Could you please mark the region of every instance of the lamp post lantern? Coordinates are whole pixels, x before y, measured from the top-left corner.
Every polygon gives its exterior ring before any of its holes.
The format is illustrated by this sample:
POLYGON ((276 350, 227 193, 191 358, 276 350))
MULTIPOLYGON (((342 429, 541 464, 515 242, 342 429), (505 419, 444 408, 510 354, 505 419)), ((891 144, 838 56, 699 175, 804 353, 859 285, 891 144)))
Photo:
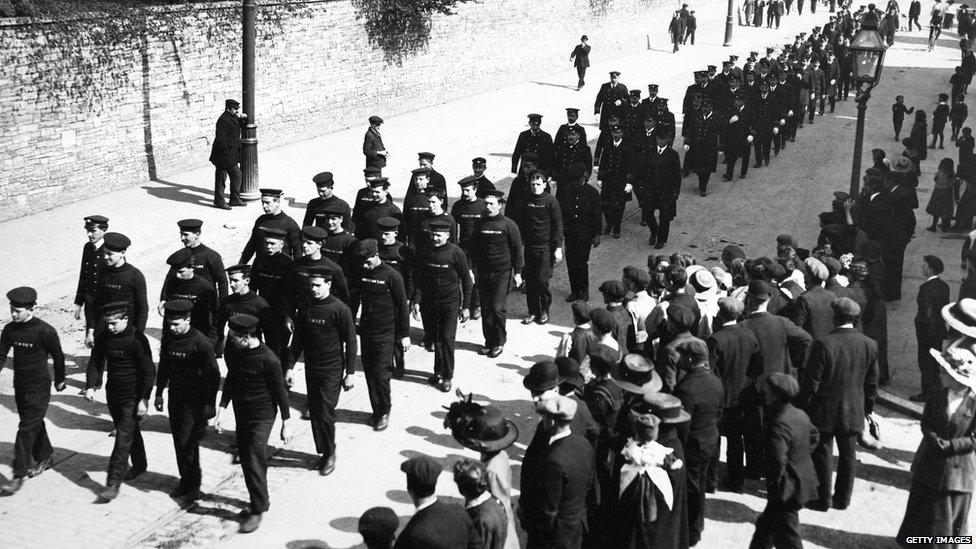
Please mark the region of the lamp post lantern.
POLYGON ((855 36, 851 43, 850 49, 853 59, 853 78, 857 85, 855 101, 858 109, 856 128, 854 153, 849 192, 852 197, 856 197, 859 190, 865 116, 867 105, 871 92, 877 84, 880 78, 886 48, 883 39, 877 30, 878 24, 876 15, 872 13, 867 13, 863 16, 861 28, 855 36))
POLYGON ((242 133, 241 146, 242 189, 240 195, 243 200, 254 200, 259 198, 257 131, 255 101, 255 66, 256 32, 256 0, 243 0, 242 19, 242 100, 244 111, 248 116, 247 123, 242 133))

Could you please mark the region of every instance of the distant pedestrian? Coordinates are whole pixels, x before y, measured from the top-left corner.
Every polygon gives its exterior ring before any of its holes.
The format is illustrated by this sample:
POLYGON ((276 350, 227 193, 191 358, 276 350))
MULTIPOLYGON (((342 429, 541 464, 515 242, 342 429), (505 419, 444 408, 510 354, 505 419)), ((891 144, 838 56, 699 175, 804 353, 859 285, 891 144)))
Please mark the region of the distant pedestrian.
POLYGON ((957 141, 960 131, 968 116, 968 108, 964 101, 965 95, 961 93, 955 96, 954 101, 950 109, 951 131, 951 141, 957 141))
POLYGON ((954 212, 955 204, 958 199, 959 186, 954 171, 954 161, 950 158, 944 158, 940 163, 934 179, 935 184, 925 212, 933 217, 931 226, 927 227, 927 231, 936 232, 939 220, 942 220, 941 228, 949 231, 954 212))
POLYGON ((383 143, 379 128, 385 122, 381 117, 374 115, 369 117, 369 127, 365 133, 363 147, 363 153, 365 157, 365 168, 378 168, 377 176, 382 174, 382 169, 386 166, 389 153, 383 143))
POLYGON ((917 30, 921 30, 919 19, 921 12, 921 2, 918 0, 913 0, 910 4, 908 14, 908 31, 911 33, 913 22, 917 30))
POLYGON ((240 167, 241 130, 247 123, 247 114, 240 112, 240 102, 228 98, 225 102, 225 110, 218 119, 216 125, 216 132, 209 161, 216 167, 215 176, 213 205, 217 208, 228 210, 233 206, 245 206, 240 197, 242 185, 242 173, 240 167), (225 181, 229 175, 230 181, 230 196, 229 205, 225 202, 224 193, 225 181))
POLYGON ((904 95, 899 95, 895 97, 895 102, 892 106, 892 119, 895 135, 895 140, 898 142, 904 120, 906 114, 914 113, 915 107, 907 108, 904 103, 904 95))
POLYGON ((691 45, 695 45, 695 32, 697 28, 697 21, 694 10, 691 10, 685 21, 686 26, 684 38, 681 44, 686 44, 690 39, 691 45))
POLYGON ((671 41, 673 45, 673 54, 679 50, 679 46, 683 41, 686 28, 685 26, 685 22, 680 16, 680 10, 675 10, 673 17, 669 24, 668 31, 671 37, 671 41))
POLYGON ((585 79, 586 69, 590 66, 589 57, 591 47, 588 43, 588 39, 587 35, 582 35, 580 42, 574 49, 570 56, 570 58, 576 68, 578 76, 577 92, 585 85, 585 79))
POLYGON ((932 137, 932 142, 929 148, 935 150, 937 139, 939 143, 938 149, 944 149, 944 130, 950 114, 950 108, 948 104, 949 95, 941 92, 938 97, 939 102, 933 112, 931 129, 932 137))

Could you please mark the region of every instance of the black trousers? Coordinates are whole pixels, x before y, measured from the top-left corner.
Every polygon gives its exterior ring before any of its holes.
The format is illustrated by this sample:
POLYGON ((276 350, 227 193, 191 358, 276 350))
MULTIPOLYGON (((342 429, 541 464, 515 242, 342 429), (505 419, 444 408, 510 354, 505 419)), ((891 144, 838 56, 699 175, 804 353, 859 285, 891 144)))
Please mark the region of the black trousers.
POLYGON ((858 433, 838 434, 821 431, 819 440, 812 452, 812 459, 818 478, 818 492, 819 500, 822 505, 829 505, 832 501, 835 507, 845 508, 849 505, 854 483, 856 464, 856 444, 858 433), (831 479, 833 472, 833 449, 835 438, 837 443, 839 457, 838 462, 836 483, 833 487, 833 493, 831 498, 831 479))
POLYGON ((929 353, 930 348, 941 352, 943 341, 937 341, 917 340, 917 357, 921 380, 921 392, 924 394, 930 394, 934 391, 942 387, 940 376, 941 367, 934 357, 929 353))
POLYGON ((712 172, 696 172, 699 182, 699 189, 700 193, 707 193, 707 186, 712 172))
POLYGON ((407 334, 402 334, 399 330, 395 330, 394 345, 394 351, 393 355, 394 359, 394 369, 401 372, 405 370, 405 357, 404 359, 405 350, 403 346, 402 339, 407 334))
POLYGON ((772 134, 771 130, 760 130, 753 143, 757 166, 764 162, 769 163, 771 144, 772 134))
POLYGON ((512 278, 510 270, 499 272, 491 272, 487 273, 478 271, 477 289, 481 295, 482 313, 481 322, 486 347, 504 346, 507 341, 506 316, 507 297, 511 289, 512 278))
POLYGON ((623 215, 626 206, 626 202, 615 197, 601 198, 603 212, 607 228, 611 230, 620 230, 623 215))
POLYGON ((269 320, 266 327, 263 328, 264 341, 267 346, 278 358, 284 368, 288 358, 288 346, 291 335, 287 328, 283 319, 274 318, 269 320))
POLYGON ((205 436, 207 421, 204 412, 204 405, 190 402, 181 402, 173 398, 171 393, 168 409, 169 419, 179 473, 181 478, 180 486, 189 489, 196 489, 200 487, 202 475, 200 466, 199 447, 200 442, 205 436))
POLYGON ((473 283, 469 305, 469 310, 473 311, 477 308, 481 308, 481 301, 479 292, 477 287, 478 281, 477 271, 475 259, 470 252, 466 251, 465 254, 469 267, 473 273, 473 283))
POLYGON ((18 478, 27 476, 27 470, 33 466, 35 462, 40 462, 50 458, 54 452, 47 434, 44 420, 50 399, 50 389, 49 384, 45 384, 43 388, 25 389, 15 388, 15 400, 19 417, 18 427, 14 447, 13 477, 18 478))
POLYGON ((745 447, 745 439, 743 430, 740 425, 741 412, 738 407, 728 407, 723 410, 722 422, 720 424, 721 432, 726 438, 726 459, 728 483, 733 486, 741 486, 744 481, 745 447))
POLYGON ((219 206, 223 206, 225 202, 224 196, 225 182, 229 175, 230 183, 230 204, 238 204, 242 203, 240 196, 242 185, 242 172, 239 165, 235 164, 232 168, 223 168, 217 167, 215 171, 214 198, 214 205, 219 206))
POLYGON ((648 207, 645 215, 652 238, 656 238, 658 242, 666 243, 668 239, 670 230, 670 225, 676 205, 655 199, 648 200, 648 207))
POLYGON ((336 416, 335 412, 341 390, 341 383, 344 374, 340 364, 328 366, 321 366, 305 364, 306 386, 311 427, 317 453, 325 457, 333 455, 335 451, 335 424, 336 416))
POLYGON ((921 30, 921 27, 919 21, 919 16, 911 16, 913 17, 909 17, 908 26, 908 30, 911 32, 912 28, 913 23, 917 29, 917 30, 921 30))
POLYGON ((741 159, 740 175, 745 176, 748 171, 749 164, 751 153, 751 148, 748 143, 737 150, 728 150, 726 153, 726 161, 727 159, 725 178, 732 178, 736 162, 741 159))
POLYGON ((585 85, 585 79, 586 67, 577 65, 576 68, 578 76, 578 87, 581 87, 585 85))
POLYGON ((907 244, 893 244, 883 243, 881 247, 882 249, 882 259, 885 265, 885 275, 883 292, 885 301, 897 300, 901 299, 901 291, 904 263, 905 248, 907 244))
POLYGON ((270 506, 267 482, 268 456, 267 451, 270 434, 277 414, 273 412, 269 415, 265 413, 249 414, 244 405, 239 407, 239 403, 235 402, 234 407, 236 427, 236 441, 238 449, 238 453, 246 486, 250 497, 250 513, 259 514, 266 512, 270 506))
POLYGON ((719 449, 713 445, 714 439, 710 441, 708 446, 702 448, 690 436, 686 443, 685 459, 686 463, 687 504, 689 528, 689 542, 693 545, 699 541, 704 526, 706 493, 708 470, 713 456, 719 449))
POLYGON ((901 120, 897 119, 893 119, 893 125, 896 138, 899 136, 902 130, 903 123, 903 119, 901 120))
POLYGON ((552 275, 553 267, 551 252, 548 248, 532 249, 527 248, 524 252, 524 262, 523 275, 525 282, 527 305, 529 314, 537 316, 544 314, 548 314, 552 300, 552 296, 549 287, 549 281, 552 275))
POLYGON ((116 431, 113 450, 109 461, 106 486, 116 486, 120 485, 127 468, 130 457, 134 467, 143 467, 148 463, 144 443, 139 426, 139 420, 137 414, 139 400, 130 394, 124 395, 116 395, 109 391, 107 395, 107 403, 116 431))
POLYGON ((453 379, 455 360, 454 351, 454 345, 458 321, 458 315, 461 303, 457 300, 439 301, 430 297, 423 297, 420 304, 421 312, 428 320, 425 330, 430 329, 429 334, 425 331, 425 340, 429 337, 434 344, 434 374, 444 379, 449 380, 453 379))
POLYGON ((378 417, 389 413, 391 409, 391 389, 390 385, 394 364, 394 353, 395 345, 394 330, 392 329, 383 334, 365 335, 360 335, 361 347, 361 359, 365 376, 369 398, 374 417, 378 417))
POLYGON ((756 520, 756 528, 748 549, 768 549, 772 547, 779 549, 798 549, 802 547, 802 539, 799 533, 798 509, 793 505, 768 501, 766 507, 756 520))
POLYGON ((571 293, 578 297, 588 297, 589 277, 588 263, 590 256, 593 238, 589 235, 577 235, 565 234, 566 263, 571 293))

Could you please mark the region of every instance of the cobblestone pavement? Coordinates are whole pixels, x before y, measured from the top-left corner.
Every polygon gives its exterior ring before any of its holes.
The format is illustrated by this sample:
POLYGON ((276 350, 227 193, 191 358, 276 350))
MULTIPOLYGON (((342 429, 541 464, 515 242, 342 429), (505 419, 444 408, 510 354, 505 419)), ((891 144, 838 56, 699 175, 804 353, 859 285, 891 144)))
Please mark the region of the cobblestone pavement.
MULTIPOLYGON (((28 482, 16 497, 0 499, 0 543, 8 547, 115 546, 351 547, 359 543, 356 519, 368 506, 389 505, 405 520, 413 513, 398 464, 406 457, 426 453, 447 464, 471 452, 458 446, 442 426, 443 409, 454 398, 425 386, 433 358, 416 346, 408 352, 408 377, 394 384, 394 411, 388 431, 377 435, 367 426, 369 406, 363 379, 340 399, 337 472, 324 479, 310 469, 316 457, 307 424, 302 422, 293 442, 284 448, 273 435, 274 453, 269 478, 272 506, 260 531, 248 536, 237 535, 233 516, 248 500, 238 466, 229 463, 227 434, 210 433, 201 453, 206 499, 183 511, 165 495, 178 482, 166 418, 156 413, 143 423, 151 470, 125 487, 116 502, 93 505, 111 451, 110 420, 102 400, 90 405, 78 396, 87 357, 78 323, 69 319, 69 299, 82 240, 80 218, 97 211, 113 217, 113 227, 133 238, 132 262, 144 270, 154 296, 164 275, 163 258, 178 245, 174 220, 192 216, 205 220, 204 240, 232 263, 257 211, 256 206, 224 212, 206 208, 211 170, 198 169, 0 225, 13 260, 0 271, 2 288, 28 283, 39 288, 43 300, 38 315, 58 327, 69 356, 69 390, 54 396, 48 417, 56 463, 54 469, 28 482)), ((847 189, 855 107, 851 100, 801 131, 800 140, 766 168, 751 171, 748 179, 725 183, 715 176, 708 198, 699 198, 688 178, 668 251, 690 250, 713 262, 726 242, 740 243, 750 256, 773 253, 772 235, 791 231, 809 245, 817 232, 816 213, 828 207, 829 191, 847 189)), ((576 93, 571 69, 412 113, 388 118, 383 131, 393 153, 389 173, 404 174, 414 163, 414 151, 435 150, 438 170, 456 180, 467 172, 471 156, 488 157, 490 174, 506 188, 508 156, 525 112, 540 111, 551 131, 568 105, 588 110, 596 85, 576 93)), ((915 421, 883 410, 886 450, 863 456, 854 500, 848 512, 801 513, 804 540, 813 547, 885 547, 896 530, 907 498, 908 466, 919 438, 915 421)), ((520 377, 533 362, 552 353, 558 336, 572 324, 563 302, 568 286, 564 267, 556 266, 553 321, 549 326, 510 324, 510 344, 495 362, 473 352, 481 345, 480 327, 470 322, 459 328, 456 386, 498 406, 517 423, 526 442, 535 423, 520 377)), ((701 13, 698 45, 672 56, 664 38, 655 38, 652 50, 606 61, 595 54, 590 80, 598 83, 607 69, 619 69, 632 88, 656 81, 678 107, 692 69, 769 44, 780 44, 826 19, 827 13, 786 18, 779 31, 737 27, 735 48, 725 48, 707 36, 720 37, 723 14, 701 13)), ((869 107, 865 151, 880 145, 895 154, 902 148, 891 140, 888 109, 895 93, 905 94, 908 104, 931 110, 959 55, 948 32, 936 52, 925 53, 922 32, 903 36, 888 55, 885 73, 869 107)), ((359 127, 262 153, 262 183, 285 188, 289 214, 298 217, 313 192, 310 176, 324 168, 336 173, 338 194, 351 199, 360 183, 359 127)), ((755 517, 765 504, 758 486, 745 495, 718 493, 711 499, 701 547, 743 547, 749 542, 755 517)), ((905 395, 917 388, 911 323, 914 289, 920 281, 914 271, 905 279, 906 299, 890 312, 891 359, 897 370, 891 391, 905 395)), ((619 266, 644 264, 649 250, 631 209, 621 240, 607 239, 593 255, 591 285, 619 276, 619 266)), ((9 371, 0 372, 0 452, 8 463, 17 421, 9 371)), ((958 240, 921 231, 908 250, 913 259, 935 250, 951 268, 947 277, 957 279, 958 240)), ((923 166, 922 203, 929 192, 938 155, 923 166)), ((508 314, 515 319, 526 310, 520 293, 511 296, 508 314)), ((303 376, 299 373, 292 403, 297 410, 304 402, 303 376)), ((447 497, 459 497, 446 474, 437 491, 447 497)), ((155 343, 159 335, 159 317, 152 318, 148 332, 155 343)), ((516 475, 524 442, 511 449, 516 475)), ((406 177, 394 183, 394 192, 402 191, 406 177)))

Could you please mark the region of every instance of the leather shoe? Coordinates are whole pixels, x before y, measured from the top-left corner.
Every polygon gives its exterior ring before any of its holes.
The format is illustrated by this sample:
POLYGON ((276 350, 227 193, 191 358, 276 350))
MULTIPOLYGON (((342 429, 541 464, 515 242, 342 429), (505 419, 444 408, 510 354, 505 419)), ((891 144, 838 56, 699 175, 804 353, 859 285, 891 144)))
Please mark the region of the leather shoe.
POLYGON ((389 422, 389 413, 384 414, 377 419, 373 428, 377 432, 386 430, 388 426, 389 422))
POLYGON ((433 343, 429 343, 424 345, 426 351, 429 352, 434 352, 435 350, 435 344, 433 343))
POLYGON ((393 371, 392 376, 395 379, 402 379, 405 375, 405 370, 404 368, 400 368, 394 367, 393 371))
POLYGON ((490 347, 486 345, 482 347, 476 352, 480 355, 486 355, 491 351, 491 347, 490 347))
POLYGON ((237 201, 239 202, 233 202, 233 201, 228 204, 232 207, 242 207, 247 205, 243 202, 237 201))
POLYGON ((832 504, 832 508, 834 509, 841 510, 845 510, 849 507, 849 503, 843 503, 833 502, 832 504))
POLYGON ((233 208, 232 207, 226 204, 221 204, 223 205, 214 205, 215 208, 223 210, 230 210, 233 208))
POLYGON ((917 393, 919 394, 912 395, 908 397, 910 401, 915 402, 925 402, 926 400, 926 395, 923 393, 917 393))
POLYGON ((488 357, 492 358, 496 358, 501 355, 503 351, 503 347, 501 346, 496 346, 491 349, 487 355, 488 357))
POLYGON ((306 408, 302 410, 301 416, 300 416, 302 420, 306 420, 306 421, 310 420, 310 414, 309 410, 306 408))
POLYGON ((619 228, 614 228, 613 231, 612 237, 615 239, 619 239, 621 235, 621 232, 619 228))
POLYGON ((441 380, 440 376, 436 375, 435 375, 428 377, 428 384, 434 385, 438 385, 439 384, 441 380))
POLYGON ((525 317, 524 317, 521 322, 523 325, 527 325, 532 324, 535 320, 535 315, 529 315, 525 317))
POLYGON ((448 379, 442 379, 438 387, 440 391, 446 393, 451 391, 452 385, 452 381, 448 379))
POLYGON ((817 500, 812 500, 806 504, 806 508, 812 510, 822 512, 827 512, 830 507, 828 503, 817 500))
POLYGON ((118 496, 119 492, 119 485, 112 485, 108 486, 98 494, 99 501, 103 503, 109 502, 113 500, 118 496))
POLYGON ((335 453, 327 458, 323 459, 319 468, 319 472, 321 476, 327 476, 333 472, 335 468, 335 459, 336 461, 335 453))
POLYGON ((548 313, 542 313, 538 318, 537 323, 541 325, 547 324, 549 322, 550 318, 548 313))
POLYGON ((729 182, 727 181, 732 181, 732 176, 726 175, 723 176, 723 181, 729 182))
POLYGON ((0 486, 0 492, 2 492, 6 495, 12 495, 16 493, 23 485, 25 481, 25 477, 17 477, 5 482, 0 486))
POLYGON ((585 293, 578 295, 576 299, 580 301, 587 301, 589 300, 589 296, 588 293, 585 293))
POLYGON ((658 241, 654 246, 655 249, 661 249, 665 247, 665 242, 661 241, 658 241))
POLYGON ((240 525, 239 532, 242 533, 251 533, 255 531, 259 528, 262 518, 262 514, 258 513, 249 513, 240 525))
POLYGON ((143 464, 137 466, 135 465, 128 469, 124 475, 122 480, 128 481, 133 480, 139 476, 147 470, 147 465, 143 464))
POLYGON ((477 320, 481 318, 482 314, 481 307, 477 307, 472 310, 472 311, 470 315, 470 319, 473 320, 477 320))
POLYGON ((35 477, 41 474, 52 466, 52 458, 48 458, 37 463, 34 468, 28 468, 27 475, 31 478, 35 477))

